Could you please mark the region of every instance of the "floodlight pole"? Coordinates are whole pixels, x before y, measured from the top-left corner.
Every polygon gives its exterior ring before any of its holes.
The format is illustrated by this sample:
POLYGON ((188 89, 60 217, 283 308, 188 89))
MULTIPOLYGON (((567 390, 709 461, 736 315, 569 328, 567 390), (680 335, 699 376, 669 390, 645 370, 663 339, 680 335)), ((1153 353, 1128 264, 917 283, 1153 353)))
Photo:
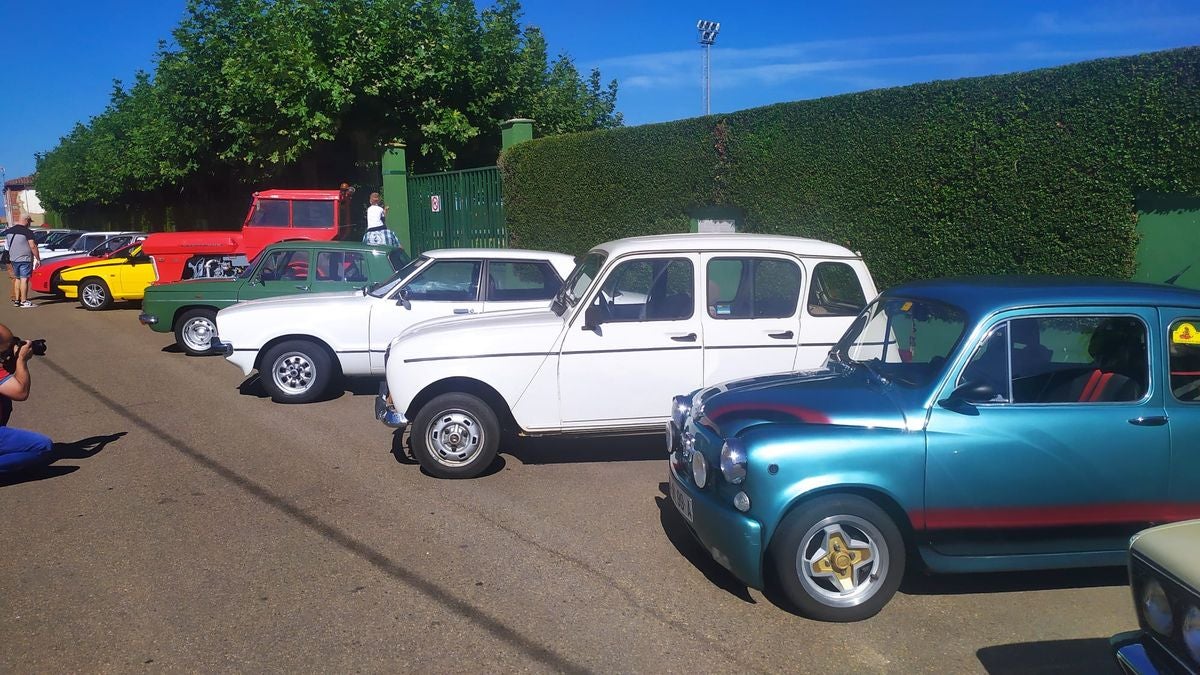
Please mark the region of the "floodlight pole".
POLYGON ((699 34, 699 42, 702 48, 702 88, 703 110, 705 115, 709 115, 711 111, 711 89, 710 84, 711 62, 711 48, 720 29, 719 22, 701 20, 696 23, 699 34))

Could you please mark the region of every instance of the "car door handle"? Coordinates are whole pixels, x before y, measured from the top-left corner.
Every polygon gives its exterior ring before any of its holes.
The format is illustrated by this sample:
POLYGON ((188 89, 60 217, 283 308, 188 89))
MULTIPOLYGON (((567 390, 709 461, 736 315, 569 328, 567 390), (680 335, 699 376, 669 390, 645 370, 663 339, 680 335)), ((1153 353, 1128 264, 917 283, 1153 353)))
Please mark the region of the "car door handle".
POLYGON ((794 335, 793 331, 789 330, 784 332, 768 333, 768 337, 775 339, 792 339, 794 335))
POLYGON ((1138 426, 1161 426, 1166 424, 1169 418, 1166 416, 1151 416, 1147 417, 1143 416, 1129 419, 1129 423, 1138 426))
POLYGON ((297 285, 294 287, 298 290, 306 291, 310 289, 308 285, 297 285))
POLYGON ((474 310, 467 308, 457 308, 453 310, 454 314, 462 315, 469 314, 473 314, 474 310))
POLYGON ((671 340, 679 342, 694 342, 698 339, 696 333, 690 333, 683 335, 677 335, 671 336, 671 340))

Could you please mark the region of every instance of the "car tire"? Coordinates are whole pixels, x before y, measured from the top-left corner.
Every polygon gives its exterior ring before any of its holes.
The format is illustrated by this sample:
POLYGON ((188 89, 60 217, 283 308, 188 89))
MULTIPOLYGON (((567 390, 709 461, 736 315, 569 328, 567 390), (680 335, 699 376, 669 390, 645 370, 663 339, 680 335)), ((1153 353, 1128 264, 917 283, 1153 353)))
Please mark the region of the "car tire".
POLYGON ((432 475, 441 478, 471 478, 482 474, 493 462, 498 450, 501 430, 497 416, 487 403, 475 396, 463 393, 448 393, 436 397, 424 405, 415 416, 410 432, 413 454, 423 468, 432 475))
POLYGON ((95 311, 108 309, 112 304, 112 297, 108 287, 104 281, 94 276, 81 281, 78 288, 80 306, 88 310, 95 311))
POLYGON ((61 271, 55 271, 52 275, 49 281, 49 294, 62 298, 64 294, 61 288, 61 271))
POLYGON ((187 354, 195 356, 209 354, 211 349, 211 340, 216 330, 216 312, 208 308, 198 308, 189 310, 182 315, 177 322, 174 332, 177 345, 187 354))
POLYGON ((320 345, 304 340, 290 340, 276 345, 266 352, 260 364, 260 380, 272 399, 279 403, 307 403, 316 400, 328 387, 333 378, 333 365, 331 357, 320 345))
POLYGON ((903 536, 889 515, 872 501, 856 495, 835 494, 816 498, 795 508, 782 521, 773 539, 770 553, 779 587, 800 613, 811 619, 834 622, 848 622, 866 619, 878 613, 897 591, 904 575, 906 559, 903 536))

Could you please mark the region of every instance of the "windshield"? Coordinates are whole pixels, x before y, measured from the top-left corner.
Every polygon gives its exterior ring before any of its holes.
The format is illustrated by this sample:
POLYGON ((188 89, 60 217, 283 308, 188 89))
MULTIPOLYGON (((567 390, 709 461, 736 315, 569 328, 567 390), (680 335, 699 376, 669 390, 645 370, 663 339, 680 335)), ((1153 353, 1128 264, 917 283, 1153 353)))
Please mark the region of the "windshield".
POLYGON ((926 385, 939 376, 965 331, 966 314, 957 307, 935 301, 884 296, 875 301, 860 314, 831 352, 831 359, 838 362, 864 366, 880 377, 901 385, 916 387, 926 385))
POLYGON ((599 252, 591 252, 578 264, 565 281, 556 299, 563 303, 563 308, 575 306, 596 277, 606 258, 606 254, 599 252))
POLYGON ((367 287, 365 292, 375 297, 382 298, 386 296, 396 288, 401 282, 426 263, 430 259, 425 256, 420 256, 410 261, 387 279, 367 287))

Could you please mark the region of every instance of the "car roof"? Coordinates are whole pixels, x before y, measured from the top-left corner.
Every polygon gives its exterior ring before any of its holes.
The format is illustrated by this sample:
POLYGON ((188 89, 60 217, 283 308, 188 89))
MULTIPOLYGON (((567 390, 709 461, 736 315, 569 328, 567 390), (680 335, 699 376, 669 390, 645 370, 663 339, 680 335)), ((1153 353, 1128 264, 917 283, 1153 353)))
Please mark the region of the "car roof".
POLYGON ((909 282, 889 289, 883 293, 888 296, 915 297, 942 300, 957 306, 976 316, 982 316, 1006 309, 1031 306, 1094 305, 1134 305, 1200 307, 1200 291, 1168 285, 1133 282, 1095 277, 1065 277, 1022 275, 998 275, 946 278, 909 282))
POLYGON ((384 252, 390 251, 392 247, 370 245, 355 241, 308 240, 289 240, 271 243, 267 248, 278 248, 315 249, 313 248, 356 250, 361 251, 368 250, 384 252))
POLYGON ((743 233, 679 233, 633 237, 609 241, 596 246, 593 250, 601 250, 614 257, 632 253, 663 251, 728 251, 735 250, 784 252, 805 257, 844 258, 859 258, 860 255, 843 246, 819 240, 792 236, 743 233))
POLYGON ((422 255, 431 258, 459 258, 463 257, 497 259, 529 259, 544 260, 554 258, 570 258, 573 262, 573 257, 563 253, 533 250, 497 248, 450 248, 425 251, 422 255))

